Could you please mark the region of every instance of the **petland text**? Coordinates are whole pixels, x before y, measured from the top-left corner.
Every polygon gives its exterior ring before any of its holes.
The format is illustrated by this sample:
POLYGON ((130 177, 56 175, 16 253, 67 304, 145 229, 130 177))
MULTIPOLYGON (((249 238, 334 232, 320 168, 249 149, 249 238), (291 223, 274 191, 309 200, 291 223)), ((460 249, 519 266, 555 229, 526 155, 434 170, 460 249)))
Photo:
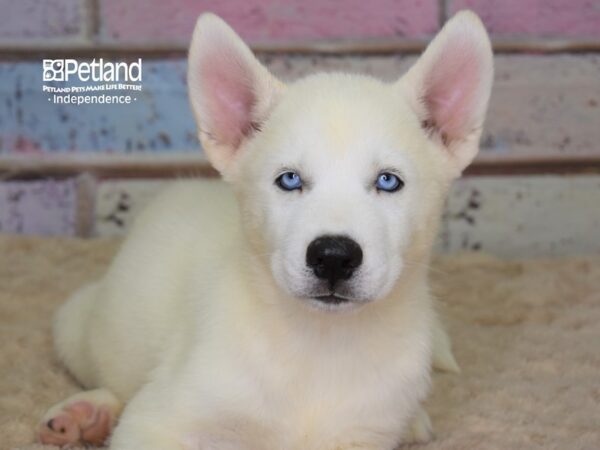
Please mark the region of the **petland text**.
POLYGON ((106 62, 101 58, 98 60, 94 59, 90 62, 81 62, 74 59, 43 59, 43 81, 69 81, 75 74, 80 81, 109 82, 125 81, 126 82, 142 82, 142 59, 140 58, 135 62, 106 62))

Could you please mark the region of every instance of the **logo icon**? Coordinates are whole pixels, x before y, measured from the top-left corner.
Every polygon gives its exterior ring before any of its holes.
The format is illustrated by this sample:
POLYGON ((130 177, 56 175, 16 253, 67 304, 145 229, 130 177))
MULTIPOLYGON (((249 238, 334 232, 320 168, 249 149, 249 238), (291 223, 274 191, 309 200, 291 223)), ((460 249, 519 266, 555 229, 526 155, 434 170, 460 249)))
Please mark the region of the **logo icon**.
POLYGON ((65 81, 65 67, 64 60, 43 59, 43 81, 65 81))

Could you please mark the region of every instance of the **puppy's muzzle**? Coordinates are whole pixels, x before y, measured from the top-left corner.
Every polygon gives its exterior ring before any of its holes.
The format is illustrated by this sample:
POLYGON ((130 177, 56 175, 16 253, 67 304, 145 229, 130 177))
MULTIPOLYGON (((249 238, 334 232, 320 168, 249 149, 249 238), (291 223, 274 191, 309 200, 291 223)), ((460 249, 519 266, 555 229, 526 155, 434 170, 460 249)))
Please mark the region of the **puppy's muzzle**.
POLYGON ((327 281, 330 292, 334 292, 337 284, 342 280, 346 280, 350 279, 357 268, 362 264, 363 254, 361 247, 353 240, 345 236, 340 236, 333 235, 318 237, 309 244, 306 255, 306 263, 313 271, 317 278, 327 281))

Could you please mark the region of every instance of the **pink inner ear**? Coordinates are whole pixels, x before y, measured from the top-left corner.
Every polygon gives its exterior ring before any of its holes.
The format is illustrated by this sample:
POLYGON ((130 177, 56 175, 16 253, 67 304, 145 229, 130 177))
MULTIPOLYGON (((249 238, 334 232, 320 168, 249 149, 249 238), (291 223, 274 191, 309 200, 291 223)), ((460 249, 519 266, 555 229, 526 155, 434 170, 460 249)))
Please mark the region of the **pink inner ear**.
POLYGON ((255 97, 252 87, 251 70, 243 59, 233 49, 216 46, 220 51, 213 51, 206 56, 200 69, 207 111, 207 130, 217 142, 234 147, 238 146, 242 139, 251 130, 252 116, 252 109, 255 103, 255 97))
POLYGON ((425 90, 424 101, 433 125, 445 138, 454 139, 463 137, 471 131, 474 117, 477 113, 476 96, 479 90, 479 79, 481 67, 477 51, 469 41, 453 43, 443 50, 441 54, 429 69, 425 81, 425 90))

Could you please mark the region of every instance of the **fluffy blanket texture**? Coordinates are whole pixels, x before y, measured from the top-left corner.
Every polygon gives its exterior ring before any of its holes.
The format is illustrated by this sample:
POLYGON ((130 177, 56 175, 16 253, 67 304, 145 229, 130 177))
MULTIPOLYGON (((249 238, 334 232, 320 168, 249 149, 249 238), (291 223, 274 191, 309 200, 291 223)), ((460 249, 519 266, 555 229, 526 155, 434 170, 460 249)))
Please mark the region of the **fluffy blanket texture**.
MULTIPOLYGON (((435 374, 432 394, 427 404, 437 435, 435 442, 417 448, 424 450, 509 449, 600 449, 600 257, 520 261, 503 261, 480 254, 464 254, 436 259, 432 272, 435 292, 439 298, 462 374, 435 374)), ((78 390, 78 386, 63 369, 52 351, 50 329, 52 314, 71 291, 102 273, 118 246, 118 241, 43 239, 0 236, 0 448, 41 449, 34 441, 34 429, 38 420, 48 407, 78 390)))

